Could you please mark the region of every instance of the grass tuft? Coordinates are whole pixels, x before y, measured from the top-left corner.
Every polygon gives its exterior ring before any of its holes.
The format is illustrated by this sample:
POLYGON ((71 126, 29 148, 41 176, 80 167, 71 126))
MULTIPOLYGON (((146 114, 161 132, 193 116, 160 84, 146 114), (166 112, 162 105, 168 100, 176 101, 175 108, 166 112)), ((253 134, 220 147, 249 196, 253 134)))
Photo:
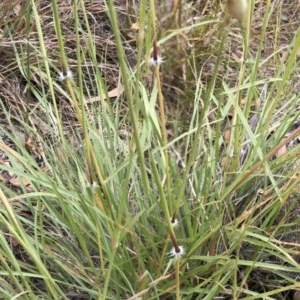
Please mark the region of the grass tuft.
POLYGON ((117 1, 107 0, 95 2, 35 1, 2 1, 0 8, 1 16, 0 111, 0 242, 0 291, 1 299, 187 299, 296 299, 299 288, 299 180, 299 65, 300 31, 297 16, 300 8, 297 1, 248 1, 247 15, 237 16, 228 5, 242 2, 194 1, 117 1))

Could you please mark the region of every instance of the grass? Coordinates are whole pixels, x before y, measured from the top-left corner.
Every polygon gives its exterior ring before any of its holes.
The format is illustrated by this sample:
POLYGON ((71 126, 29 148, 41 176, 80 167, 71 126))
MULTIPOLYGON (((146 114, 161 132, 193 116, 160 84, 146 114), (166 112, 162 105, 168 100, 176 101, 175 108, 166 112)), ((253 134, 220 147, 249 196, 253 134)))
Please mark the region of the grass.
POLYGON ((1 91, 0 96, 2 112, 1 130, 4 136, 1 144, 0 210, 1 268, 0 291, 1 299, 263 299, 291 299, 299 286, 299 144, 299 92, 296 81, 299 68, 300 33, 295 15, 296 0, 285 7, 271 1, 252 3, 247 28, 242 28, 234 19, 224 23, 223 6, 209 0, 205 6, 187 1, 129 1, 127 6, 117 1, 107 0, 94 4, 76 0, 72 4, 61 1, 29 1, 21 5, 9 0, 0 4, 2 16, 1 27, 2 36, 1 91))

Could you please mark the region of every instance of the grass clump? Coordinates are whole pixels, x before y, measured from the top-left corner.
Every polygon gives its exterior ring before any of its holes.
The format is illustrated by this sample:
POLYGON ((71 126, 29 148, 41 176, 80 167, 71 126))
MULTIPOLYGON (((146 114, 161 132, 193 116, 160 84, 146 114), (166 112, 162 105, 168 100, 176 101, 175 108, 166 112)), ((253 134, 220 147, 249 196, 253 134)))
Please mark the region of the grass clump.
POLYGON ((2 2, 1 51, 5 59, 1 64, 1 170, 0 184, 1 268, 0 294, 3 299, 254 299, 292 299, 299 287, 299 205, 298 201, 299 171, 299 92, 295 79, 299 70, 300 31, 296 24, 292 3, 284 7, 270 1, 264 4, 250 0, 246 25, 241 25, 229 17, 226 7, 209 0, 205 6, 188 1, 128 1, 127 6, 121 1, 107 1, 94 5, 79 1, 68 4, 62 1, 32 1, 22 4, 6 1, 2 2), (285 31, 288 26, 292 33, 286 38, 285 31))

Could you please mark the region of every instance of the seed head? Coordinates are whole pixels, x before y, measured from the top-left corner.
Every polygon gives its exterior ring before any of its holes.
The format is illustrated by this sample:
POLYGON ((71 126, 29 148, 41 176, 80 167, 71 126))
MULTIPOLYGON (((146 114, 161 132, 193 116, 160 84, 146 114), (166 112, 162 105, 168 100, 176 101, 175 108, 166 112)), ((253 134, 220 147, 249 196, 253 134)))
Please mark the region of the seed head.
POLYGON ((185 251, 183 247, 182 246, 178 246, 178 248, 177 250, 174 246, 170 252, 170 256, 176 258, 174 259, 178 259, 182 258, 185 253, 185 251))
POLYGON ((72 71, 68 70, 66 73, 62 72, 59 73, 59 80, 61 81, 65 81, 66 79, 70 79, 74 76, 73 75, 72 71))
POLYGON ((153 57, 150 59, 150 66, 154 66, 162 64, 164 62, 164 58, 159 55, 158 55, 156 59, 153 57))
POLYGON ((176 219, 173 218, 172 217, 171 222, 173 228, 178 227, 178 223, 179 225, 178 220, 179 219, 174 218, 176 219))

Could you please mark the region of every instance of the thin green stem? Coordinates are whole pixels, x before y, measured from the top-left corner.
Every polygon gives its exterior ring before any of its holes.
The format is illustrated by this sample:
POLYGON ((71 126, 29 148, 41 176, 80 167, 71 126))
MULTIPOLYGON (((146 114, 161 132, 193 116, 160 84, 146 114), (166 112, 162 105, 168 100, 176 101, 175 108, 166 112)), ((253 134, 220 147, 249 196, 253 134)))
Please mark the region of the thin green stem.
POLYGON ((174 243, 178 245, 176 241, 176 239, 174 231, 171 220, 171 216, 168 205, 163 188, 163 186, 160 180, 157 168, 152 154, 150 154, 151 156, 150 158, 151 168, 157 186, 160 199, 161 206, 163 211, 167 226, 168 229, 172 240, 173 246, 174 244, 174 243))
MULTIPOLYGON (((132 92, 132 87, 129 80, 129 71, 125 59, 125 55, 124 50, 121 39, 120 32, 118 25, 118 19, 116 15, 116 11, 113 0, 109 0, 104 2, 108 8, 108 11, 111 24, 115 39, 120 69, 124 86, 124 90, 126 98, 128 104, 129 112, 130 119, 133 127, 133 132, 134 140, 136 144, 141 173, 142 180, 146 195, 149 195, 150 189, 149 181, 147 173, 144 155, 144 151, 142 148, 140 139, 138 121, 137 123, 138 115, 135 110, 135 106, 133 101, 132 92)), ((136 90, 135 93, 139 93, 136 90)))
MULTIPOLYGON (((41 22, 37 9, 36 4, 34 0, 31 0, 31 4, 36 25, 41 51, 42 56, 45 69, 47 75, 47 79, 49 83, 49 89, 54 109, 57 120, 61 119, 60 118, 57 106, 55 94, 53 86, 53 82, 50 70, 47 53, 43 35, 42 27, 41 26, 41 22)), ((61 140, 64 140, 64 137, 62 128, 61 123, 63 122, 58 122, 59 133, 60 135, 61 140)))
POLYGON ((103 289, 103 293, 101 296, 100 294, 98 300, 103 300, 107 299, 107 295, 110 279, 111 281, 111 275, 114 265, 114 260, 119 244, 120 233, 119 229, 115 229, 118 231, 115 234, 114 232, 114 236, 112 240, 112 250, 111 254, 109 258, 109 262, 110 262, 107 270, 105 274, 105 279, 103 289))
POLYGON ((176 300, 180 300, 181 299, 180 294, 180 260, 179 258, 175 258, 175 273, 176 289, 176 300))
POLYGON ((52 6, 54 18, 54 24, 56 32, 56 36, 58 40, 60 54, 61 64, 64 76, 66 73, 67 75, 68 68, 67 57, 65 52, 61 29, 59 16, 58 13, 57 1, 53 0, 52 1, 52 6))

